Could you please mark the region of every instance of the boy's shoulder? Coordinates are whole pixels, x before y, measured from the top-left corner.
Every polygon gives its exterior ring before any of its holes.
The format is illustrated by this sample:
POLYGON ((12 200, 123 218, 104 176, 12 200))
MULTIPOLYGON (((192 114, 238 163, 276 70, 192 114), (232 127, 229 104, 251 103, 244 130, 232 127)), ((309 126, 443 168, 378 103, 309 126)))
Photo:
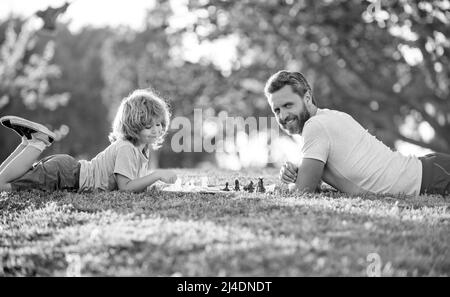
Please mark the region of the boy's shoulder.
POLYGON ((130 141, 126 140, 119 139, 115 141, 109 146, 113 146, 117 148, 126 147, 134 148, 135 150, 135 147, 130 141))
POLYGON ((104 149, 103 153, 116 155, 120 152, 130 152, 137 153, 138 149, 130 142, 126 140, 117 140, 113 142, 108 146, 108 147, 104 149))

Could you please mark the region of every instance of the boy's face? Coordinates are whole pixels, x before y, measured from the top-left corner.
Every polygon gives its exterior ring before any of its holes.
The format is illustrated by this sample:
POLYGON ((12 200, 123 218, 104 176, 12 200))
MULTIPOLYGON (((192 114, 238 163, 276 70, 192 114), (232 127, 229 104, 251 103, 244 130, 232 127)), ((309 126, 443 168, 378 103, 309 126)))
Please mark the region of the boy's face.
POLYGON ((163 127, 161 121, 156 121, 153 125, 145 127, 139 134, 139 142, 142 144, 153 144, 163 133, 163 127))

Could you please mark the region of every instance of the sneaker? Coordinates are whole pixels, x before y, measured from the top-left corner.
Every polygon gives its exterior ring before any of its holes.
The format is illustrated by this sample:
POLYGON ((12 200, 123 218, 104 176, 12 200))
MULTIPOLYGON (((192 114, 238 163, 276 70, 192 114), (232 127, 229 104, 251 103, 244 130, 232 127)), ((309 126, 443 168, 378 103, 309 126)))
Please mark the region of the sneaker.
POLYGON ((18 117, 13 116, 5 116, 1 118, 0 117, 0 121, 2 125, 13 130, 21 136, 26 136, 26 138, 30 140, 33 138, 32 133, 40 132, 38 138, 49 144, 50 144, 54 141, 56 137, 55 133, 51 132, 48 128, 43 125, 18 117), (43 140, 46 138, 40 134, 47 136, 48 140, 43 140))

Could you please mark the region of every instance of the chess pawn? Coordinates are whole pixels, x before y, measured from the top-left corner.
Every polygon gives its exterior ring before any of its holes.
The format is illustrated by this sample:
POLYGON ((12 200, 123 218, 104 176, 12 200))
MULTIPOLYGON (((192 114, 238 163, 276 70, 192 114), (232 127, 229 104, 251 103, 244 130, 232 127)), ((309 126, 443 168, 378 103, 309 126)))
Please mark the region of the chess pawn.
POLYGON ((229 188, 229 184, 230 183, 226 182, 224 190, 223 188, 222 191, 230 191, 229 188))
POLYGON ((263 183, 263 179, 261 178, 259 178, 258 185, 257 184, 257 189, 256 191, 261 193, 265 193, 265 191, 266 191, 263 183))
POLYGON ((254 190, 254 185, 252 181, 250 181, 250 182, 246 187, 245 185, 244 190, 250 192, 248 193, 252 193, 254 190))
POLYGON ((240 187, 238 179, 235 180, 235 185, 234 190, 236 191, 240 191, 240 187))
POLYGON ((182 180, 179 176, 179 179, 178 177, 175 183, 174 182, 174 187, 177 188, 181 188, 182 186, 182 180))

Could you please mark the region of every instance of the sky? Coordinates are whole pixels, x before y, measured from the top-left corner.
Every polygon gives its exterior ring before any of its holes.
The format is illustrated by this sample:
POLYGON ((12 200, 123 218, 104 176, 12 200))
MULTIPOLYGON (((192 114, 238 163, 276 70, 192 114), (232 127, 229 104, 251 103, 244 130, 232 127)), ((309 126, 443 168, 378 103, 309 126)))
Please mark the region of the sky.
MULTIPOLYGON (((128 25, 134 28, 139 28, 142 24, 146 10, 150 8, 154 5, 152 0, 71 0, 72 3, 60 20, 63 21, 71 20, 71 29, 78 29, 85 25, 99 26, 110 25, 118 25, 123 24, 128 25)), ((65 3, 65 0, 0 0, 0 18, 4 18, 10 14, 26 16, 30 16, 38 10, 45 9, 49 6, 56 7, 65 3)))
MULTIPOLYGON (((139 29, 143 27, 145 14, 147 10, 153 8, 154 4, 154 0, 70 0, 71 4, 65 13, 57 19, 58 21, 65 22, 70 21, 69 29, 76 31, 87 25, 96 27, 125 25, 135 29, 139 29)), ((192 34, 185 36, 184 43, 185 47, 181 53, 184 59, 194 63, 203 58, 209 59, 219 67, 226 73, 231 69, 231 62, 234 58, 236 51, 234 50, 237 40, 233 37, 212 43, 207 41, 200 45, 196 37, 192 34)), ((64 4, 66 0, 0 0, 0 19, 5 18, 10 15, 18 15, 26 17, 32 16, 36 11, 45 9, 49 6, 58 7, 64 4)), ((171 25, 175 27, 182 27, 187 23, 194 21, 192 14, 189 14, 186 5, 188 0, 171 0, 171 5, 175 15, 171 19, 171 25)))

